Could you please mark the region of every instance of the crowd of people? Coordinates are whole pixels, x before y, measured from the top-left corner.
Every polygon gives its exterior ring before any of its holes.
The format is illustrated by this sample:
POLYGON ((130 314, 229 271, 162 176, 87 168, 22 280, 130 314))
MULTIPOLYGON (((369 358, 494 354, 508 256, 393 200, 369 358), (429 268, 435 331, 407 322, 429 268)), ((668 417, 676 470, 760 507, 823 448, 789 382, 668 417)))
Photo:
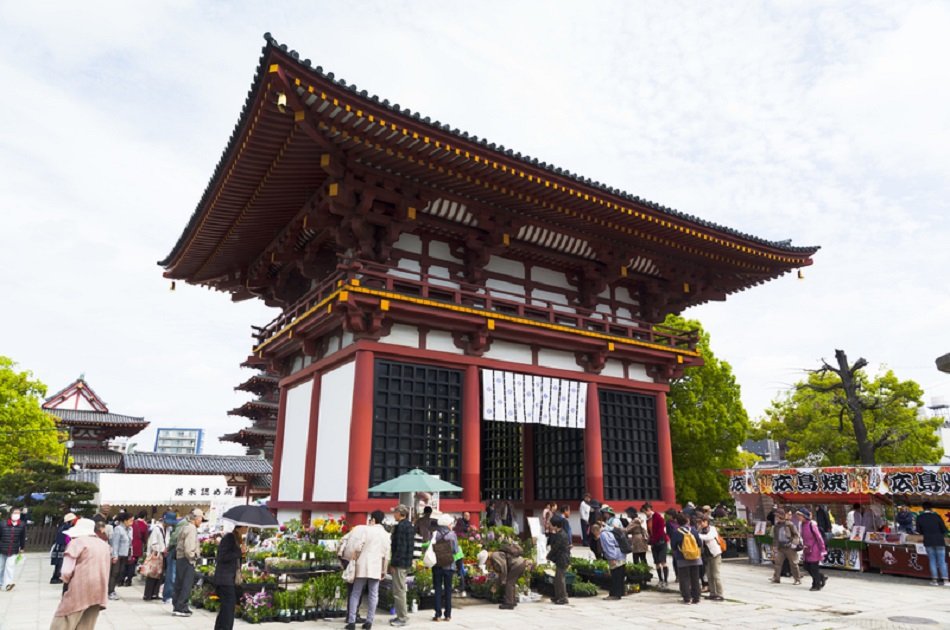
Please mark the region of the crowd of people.
MULTIPOLYGON (((50 584, 62 584, 63 594, 50 630, 86 630, 94 627, 99 613, 139 571, 146 579, 142 599, 170 602, 174 616, 190 616, 189 602, 199 555, 198 528, 206 519, 199 508, 181 517, 169 509, 159 518, 148 519, 148 513, 121 511, 113 518, 107 505, 90 520, 68 512, 57 531, 50 558, 53 569, 50 584)), ((380 510, 370 513, 367 524, 356 526, 341 540, 338 550, 348 584, 346 630, 369 630, 374 623, 381 581, 391 575, 396 615, 388 622, 397 628, 408 623, 406 576, 419 556, 432 571, 435 604, 432 621, 451 621, 453 581, 459 575, 463 594, 467 583, 458 539, 474 527, 469 511, 456 516, 435 512, 422 492, 412 520, 409 506, 397 505, 389 516, 380 510), (357 614, 364 596, 368 605, 365 619, 357 614)), ((704 596, 709 601, 724 601, 721 564, 725 544, 715 522, 731 515, 723 504, 697 508, 690 502, 681 510, 656 511, 650 502, 619 512, 586 494, 579 506, 581 542, 598 558, 606 561, 611 575, 607 601, 624 598, 626 561, 645 564, 649 553, 661 588, 669 586, 670 564, 684 604, 698 604, 704 596)), ((766 517, 771 527, 773 571, 771 582, 780 583, 783 576, 791 577, 796 585, 802 582, 798 559, 811 579, 811 591, 823 590, 829 578, 819 568, 831 536, 843 529, 887 530, 888 524, 866 505, 854 504, 840 526, 822 505, 815 510, 777 506, 766 517)), ((540 514, 540 522, 546 541, 547 559, 555 568, 552 603, 568 604, 566 577, 574 545, 570 505, 548 502, 540 514)), ((247 529, 239 526, 224 535, 217 549, 215 585, 221 603, 214 630, 232 630, 247 529)), ((948 584, 946 562, 946 524, 927 501, 919 514, 899 505, 893 522, 899 532, 922 534, 934 584, 948 584)), ((516 535, 502 538, 497 550, 478 558, 496 574, 503 592, 501 610, 517 607, 516 582, 529 565, 516 535)), ((15 569, 26 543, 26 526, 20 510, 15 508, 0 523, 0 590, 13 590, 15 569)), ((481 524, 517 527, 512 501, 489 501, 481 524)))

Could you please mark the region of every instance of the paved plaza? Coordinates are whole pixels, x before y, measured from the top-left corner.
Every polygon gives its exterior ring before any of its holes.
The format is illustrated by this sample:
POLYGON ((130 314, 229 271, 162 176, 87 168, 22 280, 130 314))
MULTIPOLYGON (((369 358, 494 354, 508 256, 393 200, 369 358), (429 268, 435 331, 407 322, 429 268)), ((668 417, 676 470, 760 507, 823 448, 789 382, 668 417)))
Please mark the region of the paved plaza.
MULTIPOLYGON (((725 562, 723 571, 727 602, 717 603, 704 600, 699 606, 683 605, 676 591, 648 590, 615 603, 596 598, 572 598, 570 606, 556 606, 543 602, 521 604, 515 611, 503 611, 479 600, 457 599, 451 627, 470 629, 591 628, 595 626, 634 627, 696 628, 701 623, 708 628, 793 628, 810 629, 865 628, 950 628, 950 587, 933 587, 921 580, 874 575, 859 575, 832 571, 826 589, 820 592, 809 592, 807 577, 802 586, 793 586, 790 579, 779 585, 769 583, 770 569, 754 567, 739 559, 725 562)), ((27 554, 14 591, 0 593, 0 630, 47 629, 60 596, 60 587, 48 584, 50 568, 46 554, 27 554)), ((190 619, 172 617, 170 606, 142 601, 142 584, 137 581, 135 586, 118 590, 123 600, 113 602, 101 615, 97 628, 108 630, 149 630, 212 629, 215 616, 198 609, 190 619)), ((293 627, 340 630, 342 621, 297 622, 293 627)), ((433 627, 426 610, 412 615, 410 627, 423 628, 433 627)), ((388 628, 388 615, 379 615, 375 628, 388 628)), ((236 627, 249 627, 244 621, 236 621, 236 627)))

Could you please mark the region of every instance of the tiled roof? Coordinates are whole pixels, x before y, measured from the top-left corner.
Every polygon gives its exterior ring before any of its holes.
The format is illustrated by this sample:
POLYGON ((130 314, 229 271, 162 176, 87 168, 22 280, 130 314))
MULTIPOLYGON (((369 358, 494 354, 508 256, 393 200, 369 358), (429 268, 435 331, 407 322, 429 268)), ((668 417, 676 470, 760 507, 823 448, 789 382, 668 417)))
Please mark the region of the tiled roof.
POLYGON ((69 452, 75 463, 85 468, 118 468, 122 460, 122 454, 116 451, 105 449, 74 449, 69 452))
POLYGON ((224 435, 218 438, 225 441, 240 442, 249 438, 257 438, 272 439, 276 438, 276 430, 272 429, 260 428, 252 426, 241 430, 237 432, 224 435))
POLYGON ((50 414, 58 417, 62 420, 64 424, 77 425, 95 425, 99 424, 106 425, 136 427, 143 428, 149 424, 143 417, 135 417, 118 414, 93 411, 62 409, 51 409, 46 411, 50 414))
POLYGON ((279 407, 278 403, 256 400, 245 402, 242 406, 228 411, 228 415, 251 417, 275 415, 278 413, 279 407))
POLYGON ((255 475, 271 474, 272 470, 271 464, 265 460, 257 457, 248 456, 200 455, 148 453, 127 453, 123 460, 123 468, 126 473, 146 473, 157 472, 187 474, 222 474, 255 475))
POLYGON ((250 487, 253 489, 263 489, 269 490, 272 485, 272 475, 264 475, 262 476, 253 478, 250 483, 250 487))
POLYGON ((92 483, 98 486, 101 472, 92 470, 73 471, 67 475, 67 479, 71 481, 92 483))
POLYGON ((208 185, 187 226, 172 250, 159 264, 164 267, 169 266, 199 221, 201 212, 212 194, 219 177, 228 166, 229 159, 239 141, 266 69, 265 62, 270 50, 278 50, 290 57, 299 65, 361 98, 387 110, 438 131, 449 134, 461 140, 479 145, 486 150, 555 175, 621 198, 678 219, 687 221, 750 241, 789 252, 812 254, 820 248, 792 246, 790 240, 772 241, 707 221, 701 218, 642 198, 532 157, 451 126, 400 106, 347 82, 343 79, 337 79, 333 72, 324 72, 323 66, 314 66, 309 59, 301 60, 298 52, 279 42, 268 33, 264 33, 266 43, 262 51, 260 62, 240 115, 224 151, 209 181, 208 185))

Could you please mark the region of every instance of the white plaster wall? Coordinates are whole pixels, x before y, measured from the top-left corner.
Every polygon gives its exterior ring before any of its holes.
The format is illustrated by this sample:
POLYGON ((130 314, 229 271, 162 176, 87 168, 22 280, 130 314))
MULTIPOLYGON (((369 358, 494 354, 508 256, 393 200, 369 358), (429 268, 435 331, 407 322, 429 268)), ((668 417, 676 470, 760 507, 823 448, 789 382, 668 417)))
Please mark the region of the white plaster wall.
POLYGON ((435 259, 458 262, 462 260, 452 255, 451 250, 448 243, 434 240, 429 242, 428 253, 429 256, 435 259))
POLYGON ((549 269, 535 266, 531 270, 531 277, 533 281, 546 284, 557 287, 569 287, 566 274, 549 269))
POLYGON ((417 254, 420 254, 422 250, 422 241, 418 235, 403 232, 394 245, 394 248, 405 251, 417 254))
POLYGON ((538 363, 540 366, 573 371, 582 371, 582 368, 576 363, 574 353, 540 348, 538 356, 538 363))
POLYGON ((532 364, 532 353, 530 345, 518 344, 497 340, 492 343, 490 349, 483 355, 488 358, 530 365, 532 364))
POLYGON ((541 305, 545 302, 549 302, 560 305, 568 305, 568 300, 565 295, 544 290, 534 289, 532 292, 532 297, 533 303, 541 305))
POLYGON ((521 278, 525 278, 525 269, 523 263, 498 256, 492 256, 484 269, 494 273, 499 273, 521 278))
POLYGON ((351 361, 323 374, 321 379, 314 483, 312 501, 346 501, 347 495, 348 464, 351 420, 354 386, 355 362, 351 361))
POLYGON ((421 268, 419 261, 407 258, 403 258, 398 262, 399 269, 393 269, 388 272, 389 275, 400 278, 414 279, 418 279, 421 268))
POLYGON ((523 286, 509 282, 495 279, 487 279, 485 285, 491 292, 498 291, 504 292, 496 296, 510 301, 524 301, 524 295, 525 291, 523 286))
POLYGON ((340 350, 354 343, 355 339, 353 334, 349 332, 343 332, 340 338, 340 350))
POLYGON ((281 456, 279 490, 278 501, 301 501, 303 497, 304 473, 307 446, 309 439, 309 429, 310 407, 313 381, 309 380, 287 390, 283 434, 283 446, 281 456))
POLYGON ((614 359, 607 359, 604 367, 601 373, 602 375, 620 378, 624 378, 624 369, 623 364, 621 361, 614 359))
POLYGON ((641 364, 630 363, 628 367, 628 379, 642 381, 651 382, 654 380, 648 376, 645 366, 641 364))
POLYGON ((401 324, 393 324, 390 334, 383 340, 388 343, 416 348, 419 348, 419 336, 417 327, 401 324))
POLYGON ((426 340, 426 350, 445 352, 455 354, 463 354, 462 350, 455 346, 452 336, 449 332, 438 330, 431 330, 427 333, 426 340))
POLYGON ((430 284, 438 286, 446 287, 455 289, 459 288, 459 283, 451 279, 451 274, 449 269, 445 267, 431 265, 428 270, 430 284))

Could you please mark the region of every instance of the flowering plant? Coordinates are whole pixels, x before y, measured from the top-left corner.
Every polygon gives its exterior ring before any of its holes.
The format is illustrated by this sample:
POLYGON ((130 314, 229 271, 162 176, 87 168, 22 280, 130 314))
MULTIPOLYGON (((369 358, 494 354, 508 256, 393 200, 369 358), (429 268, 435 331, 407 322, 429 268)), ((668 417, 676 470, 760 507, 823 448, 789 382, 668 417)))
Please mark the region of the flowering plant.
POLYGON ((348 528, 345 520, 345 516, 341 515, 339 519, 329 518, 328 519, 320 518, 314 519, 308 532, 311 539, 333 539, 342 537, 348 530, 348 528))
POLYGON ((250 623, 258 623, 273 616, 273 600, 270 594, 264 590, 256 592, 251 592, 245 593, 242 599, 242 603, 244 612, 244 618, 250 623))

